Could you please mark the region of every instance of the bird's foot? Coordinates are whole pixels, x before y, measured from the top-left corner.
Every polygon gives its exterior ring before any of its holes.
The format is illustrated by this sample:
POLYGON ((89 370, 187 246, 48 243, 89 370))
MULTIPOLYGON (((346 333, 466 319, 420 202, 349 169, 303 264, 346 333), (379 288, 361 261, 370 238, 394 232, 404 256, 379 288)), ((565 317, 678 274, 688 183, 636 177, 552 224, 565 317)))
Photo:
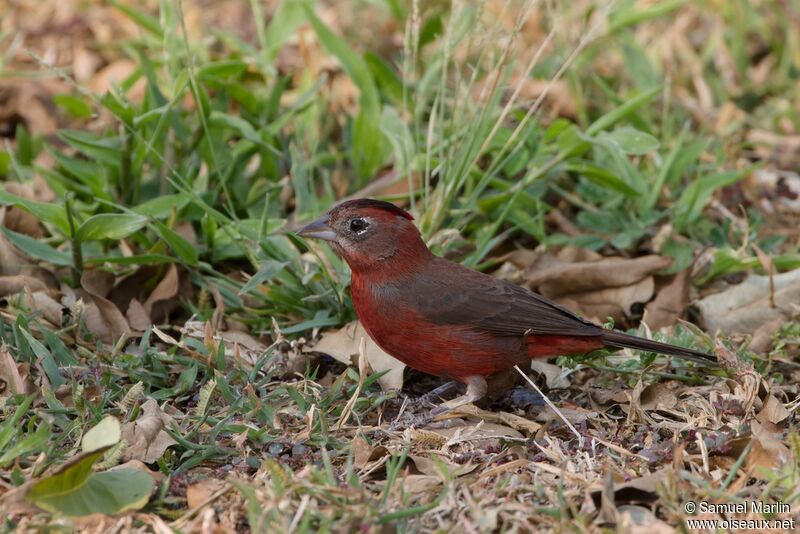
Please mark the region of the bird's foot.
MULTIPOLYGON (((430 410, 426 415, 416 415, 409 418, 397 418, 390 426, 390 430, 397 430, 402 427, 422 426, 432 422, 434 418, 449 412, 459 407, 479 400, 486 394, 487 386, 486 380, 481 376, 471 376, 465 381, 467 385, 467 389, 465 394, 449 401, 444 402, 430 410)), ((430 392, 426 395, 437 396, 443 392, 439 390, 448 391, 456 382, 451 382, 443 385, 430 392)))

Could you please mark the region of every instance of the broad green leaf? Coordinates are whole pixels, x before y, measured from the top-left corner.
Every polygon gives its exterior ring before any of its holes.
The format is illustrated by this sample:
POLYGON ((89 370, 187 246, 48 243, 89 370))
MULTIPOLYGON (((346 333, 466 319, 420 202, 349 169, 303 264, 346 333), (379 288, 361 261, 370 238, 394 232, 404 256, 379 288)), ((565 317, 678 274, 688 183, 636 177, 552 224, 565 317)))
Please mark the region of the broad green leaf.
POLYGON ((198 253, 197 248, 171 229, 159 221, 155 221, 151 224, 159 236, 173 251, 180 260, 189 265, 197 265, 198 261, 198 253))
POLYGON ((158 20, 144 11, 144 10, 135 6, 136 5, 130 6, 117 0, 110 0, 110 4, 127 16, 139 26, 148 31, 158 38, 163 38, 163 30, 158 20))
POLYGON ((232 129, 240 134, 242 138, 260 146, 265 146, 261 137, 255 129, 249 122, 242 118, 215 110, 211 112, 209 123, 213 126, 226 127, 232 129))
POLYGON ((89 118, 92 114, 92 107, 82 98, 67 94, 59 94, 52 97, 53 102, 67 111, 72 117, 80 119, 89 118))
POLYGON ((174 194, 159 196, 132 208, 132 211, 142 215, 159 219, 163 219, 172 215, 173 211, 182 209, 191 201, 191 197, 187 194, 183 193, 174 194))
POLYGON ((59 387, 67 382, 61 375, 59 367, 49 349, 46 347, 24 328, 20 326, 19 331, 27 341, 29 346, 40 362, 45 371, 49 380, 54 388, 59 387))
POLYGON ((273 260, 268 260, 261 264, 258 272, 245 284, 239 292, 240 295, 250 291, 260 284, 276 277, 283 269, 290 264, 287 262, 281 262, 273 260))
POLYGON ((29 200, 9 193, 0 188, 0 205, 9 205, 21 208, 31 213, 44 222, 53 224, 59 228, 64 234, 69 234, 69 226, 64 208, 56 204, 38 202, 29 200))
POLYGON ((569 171, 577 172, 591 181, 602 187, 616 190, 628 196, 635 196, 639 194, 637 190, 633 188, 618 176, 612 172, 587 161, 572 161, 566 166, 569 171))
POLYGON ((97 473, 91 471, 92 465, 106 450, 83 454, 77 463, 70 465, 61 472, 40 481, 33 485, 27 496, 27 500, 48 511, 69 516, 81 516, 99 513, 110 515, 141 508, 148 502, 154 483, 152 477, 144 472, 131 469, 120 469, 97 473))
POLYGON ((1 230, 12 244, 30 257, 46 261, 54 265, 61 266, 72 266, 72 257, 68 254, 57 250, 41 240, 32 238, 24 234, 15 232, 4 227, 0 227, 1 230))
POLYGON ((635 111, 637 109, 651 101, 656 96, 661 92, 663 86, 659 85, 648 90, 632 98, 616 108, 608 112, 593 122, 587 129, 586 134, 590 136, 594 136, 606 130, 635 111))
POLYGON ((76 238, 82 242, 101 239, 108 239, 117 240, 122 239, 134 233, 146 225, 148 219, 144 216, 135 214, 98 214, 90 217, 78 228, 76 238))
POLYGON ((752 172, 752 166, 739 170, 723 172, 695 180, 686 187, 676 203, 673 212, 673 221, 677 228, 681 229, 696 219, 701 213, 706 204, 716 190, 734 184, 752 172))
POLYGON ((205 80, 211 78, 226 78, 235 76, 247 69, 247 63, 240 60, 225 60, 223 61, 219 61, 207 63, 197 70, 197 75, 198 79, 205 80))
POLYGON ((101 136, 79 131, 60 131, 58 135, 66 142, 94 161, 99 162, 115 167, 120 167, 122 151, 120 140, 118 136, 101 136))
POLYGON ((308 0, 293 0, 281 2, 272 17, 264 35, 265 45, 265 52, 270 61, 274 60, 282 46, 285 42, 305 20, 304 8, 308 4, 308 0))
POLYGON ((81 516, 95 513, 112 514, 143 507, 149 499, 153 486, 153 478, 145 472, 129 469, 120 469, 97 473, 92 472, 92 465, 108 450, 121 440, 121 427, 119 422, 114 416, 108 416, 85 434, 82 440, 82 452, 59 468, 56 473, 34 483, 26 496, 27 500, 48 511, 69 516, 81 516))
POLYGON ((121 426, 118 420, 113 416, 108 416, 104 417, 100 422, 85 433, 81 441, 81 447, 83 452, 93 452, 100 449, 106 449, 116 444, 121 438, 121 426))
POLYGON ((651 135, 631 127, 622 127, 602 136, 617 144, 626 154, 635 155, 643 155, 655 151, 659 146, 659 141, 651 135))

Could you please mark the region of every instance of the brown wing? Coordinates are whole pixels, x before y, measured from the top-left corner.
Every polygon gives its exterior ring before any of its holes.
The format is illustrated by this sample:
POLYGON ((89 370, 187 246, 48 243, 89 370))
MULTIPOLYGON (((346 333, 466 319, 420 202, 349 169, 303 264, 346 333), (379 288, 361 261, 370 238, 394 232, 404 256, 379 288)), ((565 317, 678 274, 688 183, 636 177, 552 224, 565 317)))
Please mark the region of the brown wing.
POLYGON ((539 334, 581 336, 602 336, 604 329, 579 317, 567 309, 533 292, 521 287, 442 259, 436 259, 406 287, 402 288, 401 292, 410 305, 416 309, 424 318, 436 324, 469 324, 496 335, 511 336, 520 336, 528 334, 539 334))

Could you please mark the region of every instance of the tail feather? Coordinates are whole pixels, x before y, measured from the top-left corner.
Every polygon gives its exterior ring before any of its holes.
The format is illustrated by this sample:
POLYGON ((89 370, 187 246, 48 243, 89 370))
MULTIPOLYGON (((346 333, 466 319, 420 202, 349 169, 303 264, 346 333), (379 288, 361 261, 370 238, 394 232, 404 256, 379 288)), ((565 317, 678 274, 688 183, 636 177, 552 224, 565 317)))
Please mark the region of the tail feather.
POLYGON ((605 331, 602 336, 603 341, 606 346, 618 348, 630 348, 648 351, 677 357, 709 367, 717 367, 719 364, 714 356, 700 351, 659 342, 615 331, 605 331))

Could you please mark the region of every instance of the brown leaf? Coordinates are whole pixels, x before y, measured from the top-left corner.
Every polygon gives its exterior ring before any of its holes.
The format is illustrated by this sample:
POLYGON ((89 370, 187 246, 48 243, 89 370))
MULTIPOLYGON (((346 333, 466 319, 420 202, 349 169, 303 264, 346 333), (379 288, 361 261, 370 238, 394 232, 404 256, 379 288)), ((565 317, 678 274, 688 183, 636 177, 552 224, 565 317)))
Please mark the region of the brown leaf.
POLYGON ((15 275, 13 276, 0 276, 0 297, 19 294, 21 292, 26 288, 33 292, 40 291, 45 291, 47 287, 44 282, 36 278, 25 275, 15 275))
POLYGON ((552 389, 565 388, 569 387, 569 380, 563 373, 563 369, 557 365, 551 364, 541 359, 533 359, 531 362, 531 369, 545 376, 545 382, 548 389, 552 389))
POLYGON ((758 328, 767 323, 779 320, 786 320, 796 314, 796 306, 800 299, 800 268, 773 276, 774 290, 774 308, 770 293, 770 276, 750 275, 745 281, 722 292, 705 297, 696 303, 706 329, 711 332, 722 331, 729 335, 736 333, 746 334, 755 332, 758 328))
POLYGON ((767 421, 773 424, 777 424, 788 418, 791 414, 780 401, 779 402, 771 393, 764 402, 763 407, 756 417, 762 422, 767 421))
POLYGON ((63 306, 46 292, 42 291, 26 292, 24 298, 25 306, 31 310, 41 313, 41 316, 57 328, 61 328, 63 321, 63 306))
POLYGON ((649 276, 629 286, 607 288, 595 291, 565 295, 555 299, 561 304, 571 309, 579 312, 586 317, 600 323, 605 322, 609 316, 617 323, 625 321, 632 316, 634 304, 647 302, 652 297, 655 285, 653 277, 649 276))
POLYGON ((168 300, 174 297, 178 294, 179 282, 178 272, 175 264, 171 264, 168 269, 165 275, 143 304, 148 313, 152 312, 153 306, 157 303, 168 300))
POLYGON ((151 398, 142 404, 140 417, 135 421, 124 424, 122 430, 122 438, 127 444, 123 454, 123 460, 138 460, 150 464, 161 458, 168 447, 177 444, 170 435, 163 430, 165 424, 172 424, 172 418, 163 413, 155 400, 151 398))
POLYGON ((132 328, 139 331, 145 331, 152 323, 149 314, 142 304, 135 298, 131 300, 125 315, 127 320, 132 328))
POLYGON ((192 484, 188 486, 186 491, 187 505, 188 509, 194 509, 203 505, 217 493, 222 489, 227 486, 226 482, 218 479, 208 478, 192 484))
POLYGON ((518 431, 503 424, 483 421, 469 422, 443 428, 439 428, 429 425, 426 430, 440 435, 449 440, 454 440, 458 442, 468 442, 476 447, 485 448, 489 446, 499 446, 502 440, 525 440, 524 436, 518 431))
POLYGON ((105 328, 100 328, 97 334, 103 341, 111 343, 117 340, 123 335, 131 333, 131 330, 126 319, 114 303, 104 298, 93 295, 87 295, 99 311, 100 318, 105 328), (102 331, 104 335, 100 335, 102 331))
POLYGON ((783 317, 779 317, 763 324, 756 329, 747 348, 749 350, 758 354, 764 354, 769 351, 773 343, 773 336, 781 327, 785 321, 783 317))
POLYGON ((82 273, 80 282, 82 287, 90 294, 102 298, 106 298, 109 294, 114 285, 115 277, 114 273, 99 269, 87 269, 82 273))
MULTIPOLYGON (((24 257, 8 240, 4 234, 0 233, 0 276, 12 276, 20 274, 22 270, 22 266, 27 263, 24 257)), ((2 213, 2 209, 0 209, 0 214, 2 213)))
POLYGON ((390 453, 385 446, 371 446, 362 436, 358 435, 351 440, 351 449, 353 450, 354 458, 354 464, 357 468, 361 469, 371 462, 372 462, 390 453))
POLYGON ((658 330, 664 327, 673 326, 685 313, 689 302, 690 282, 690 269, 686 269, 673 276, 670 282, 659 290, 655 299, 647 304, 644 320, 651 329, 658 330))
POLYGON ((358 345, 363 337, 366 341, 366 355, 368 363, 374 372, 389 370, 378 381, 383 390, 402 388, 405 364, 383 351, 369 336, 358 321, 354 321, 335 331, 330 331, 323 334, 319 342, 313 347, 305 350, 327 354, 339 361, 351 366, 356 363, 355 359, 359 352, 358 345))
POLYGON ((611 257, 595 261, 583 261, 552 266, 544 271, 538 273, 530 280, 531 284, 537 286, 543 295, 550 298, 589 291, 593 292, 601 288, 612 288, 630 286, 655 273, 669 266, 673 260, 661 256, 651 255, 633 259, 611 257))
POLYGON ((429 456, 410 454, 408 457, 414 464, 417 470, 421 473, 427 475, 440 477, 444 476, 443 469, 451 476, 457 477, 472 471, 477 467, 475 464, 459 464, 451 461, 447 456, 433 453, 429 456))
MULTIPOLYGON (((34 215, 20 208, 14 207, 8 207, 2 220, 2 225, 13 231, 37 238, 43 237, 44 230, 39 219, 34 215)), ((7 182, 4 189, 9 193, 30 200, 36 200, 33 184, 29 183, 24 184, 16 182, 7 182)))
POLYGON ((6 382, 6 390, 12 394, 22 394, 26 395, 34 391, 34 386, 33 381, 28 373, 27 364, 18 364, 4 344, 0 348, 0 381, 6 382))
POLYGON ((642 390, 639 398, 639 402, 642 409, 647 410, 656 410, 666 408, 673 408, 677 402, 677 397, 673 391, 666 384, 660 383, 655 383, 647 386, 642 390))

